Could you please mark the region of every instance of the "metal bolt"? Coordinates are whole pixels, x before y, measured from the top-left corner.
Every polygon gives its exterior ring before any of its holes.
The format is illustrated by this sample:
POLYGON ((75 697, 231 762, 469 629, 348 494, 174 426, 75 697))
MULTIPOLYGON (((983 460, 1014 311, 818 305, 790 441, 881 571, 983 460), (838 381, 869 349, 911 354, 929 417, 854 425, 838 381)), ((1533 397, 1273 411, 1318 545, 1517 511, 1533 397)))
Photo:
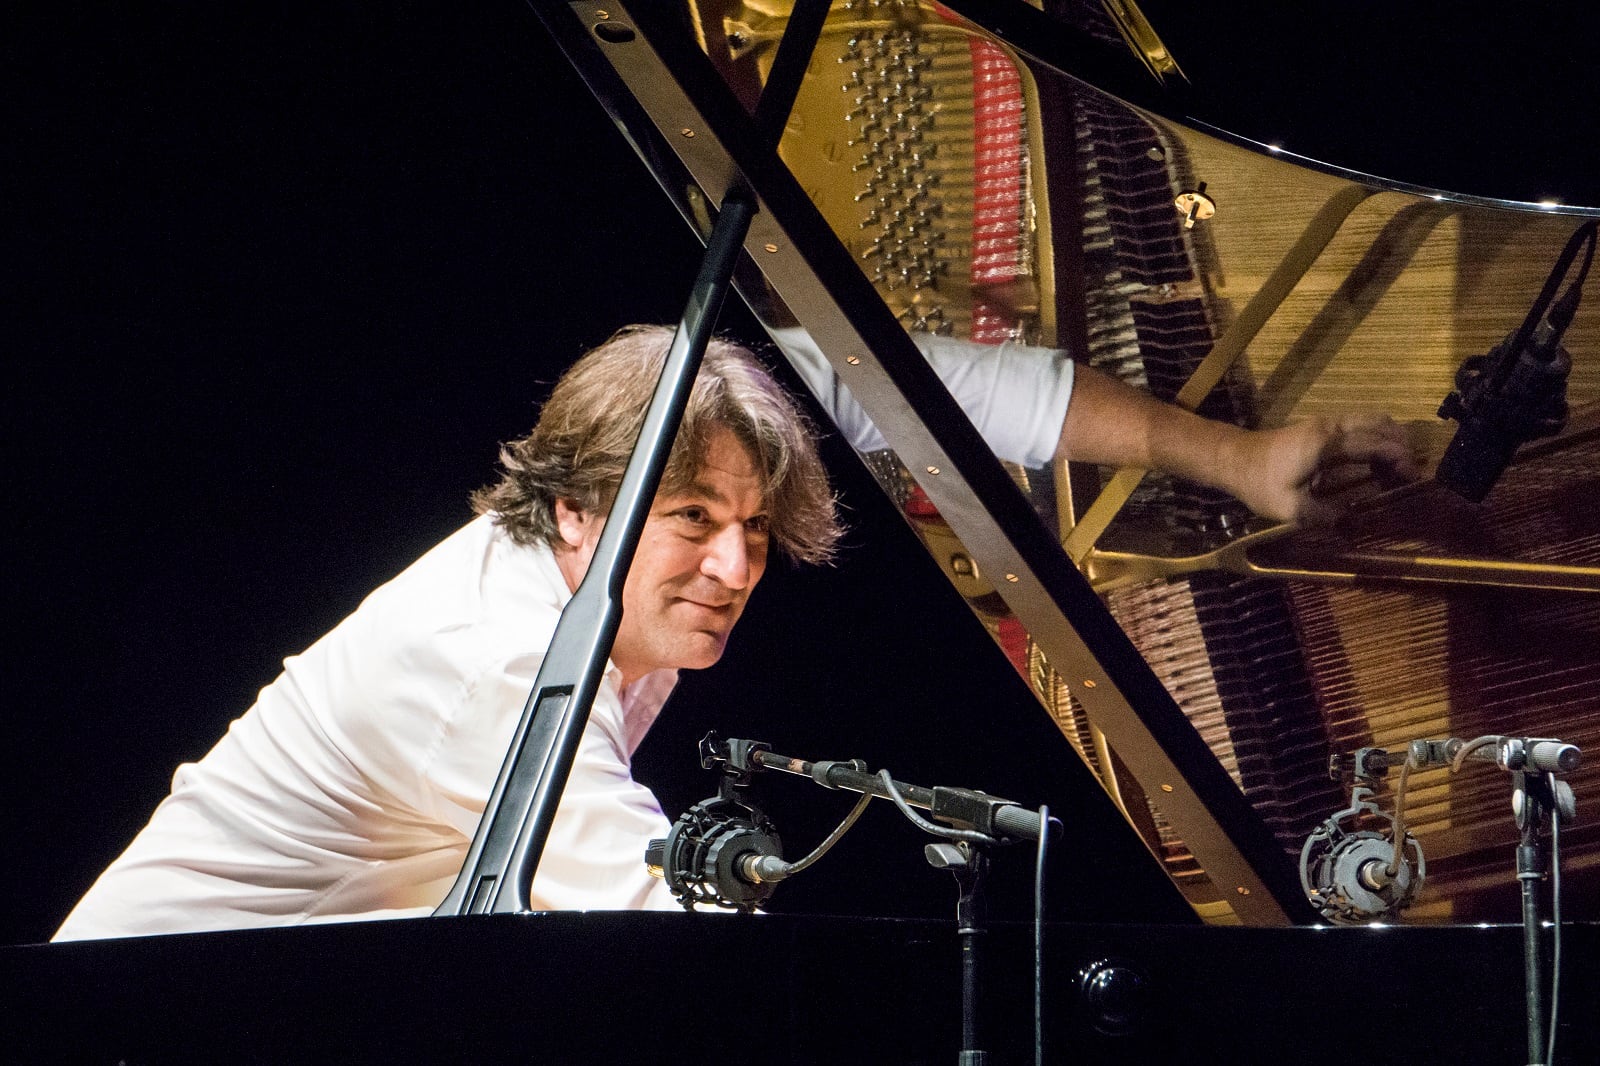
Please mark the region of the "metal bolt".
POLYGON ((1206 182, 1200 182, 1196 189, 1180 192, 1173 200, 1175 208, 1184 216, 1184 229, 1191 229, 1197 221, 1203 221, 1213 216, 1216 211, 1216 205, 1213 199, 1206 195, 1206 182))

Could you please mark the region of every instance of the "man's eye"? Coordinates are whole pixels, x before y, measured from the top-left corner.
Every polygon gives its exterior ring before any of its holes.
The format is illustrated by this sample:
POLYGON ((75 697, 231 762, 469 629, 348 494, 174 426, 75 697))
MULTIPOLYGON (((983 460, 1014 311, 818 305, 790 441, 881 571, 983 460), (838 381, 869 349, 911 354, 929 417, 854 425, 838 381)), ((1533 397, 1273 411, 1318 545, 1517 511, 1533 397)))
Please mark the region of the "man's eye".
POLYGON ((701 525, 708 523, 709 518, 705 510, 701 508, 693 507, 680 509, 677 513, 678 517, 692 524, 701 525))
POLYGON ((746 521, 745 525, 747 530, 753 533, 765 535, 769 533, 771 524, 769 516, 763 514, 755 516, 746 521))

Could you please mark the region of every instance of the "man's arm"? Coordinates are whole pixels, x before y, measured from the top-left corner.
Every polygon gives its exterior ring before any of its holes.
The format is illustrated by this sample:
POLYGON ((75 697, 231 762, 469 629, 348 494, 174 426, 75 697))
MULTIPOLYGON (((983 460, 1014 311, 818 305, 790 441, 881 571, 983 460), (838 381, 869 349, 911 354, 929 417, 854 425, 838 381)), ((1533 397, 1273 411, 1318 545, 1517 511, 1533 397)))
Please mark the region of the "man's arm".
MULTIPOLYGON (((913 338, 948 389, 999 457, 1037 467, 1054 456, 1106 465, 1155 469, 1224 490, 1264 517, 1310 525, 1329 524, 1343 511, 1333 496, 1362 481, 1396 484, 1417 478, 1417 468, 1402 430, 1385 415, 1359 414, 1313 419, 1270 430, 1251 431, 1205 418, 1158 400, 1084 364, 1074 364, 1063 352, 1008 343, 994 346, 920 334, 913 338)), ((803 329, 788 329, 771 333, 851 443, 865 451, 888 446, 803 329)))
POLYGON ((1334 418, 1318 417, 1270 430, 1252 431, 1208 419, 1157 399, 1082 364, 1077 368, 1070 403, 1063 422, 1056 456, 1077 461, 1158 470, 1224 490, 1264 517, 1310 525, 1328 524, 1342 512, 1331 496, 1370 477, 1388 485, 1416 479, 1418 470, 1402 428, 1385 415, 1352 414, 1334 418))

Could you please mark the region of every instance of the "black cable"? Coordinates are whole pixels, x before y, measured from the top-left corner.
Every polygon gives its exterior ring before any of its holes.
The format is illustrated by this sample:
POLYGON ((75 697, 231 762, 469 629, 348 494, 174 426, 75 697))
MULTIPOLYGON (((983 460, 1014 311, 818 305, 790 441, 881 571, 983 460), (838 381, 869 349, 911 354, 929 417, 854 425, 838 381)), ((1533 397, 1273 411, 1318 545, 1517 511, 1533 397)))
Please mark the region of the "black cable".
POLYGON ((935 825, 918 815, 905 800, 887 769, 878 771, 877 779, 896 806, 912 823, 925 832, 942 838, 991 846, 1001 843, 995 838, 975 830, 965 830, 935 825))
MULTIPOLYGON (((1582 225, 1572 234, 1525 319, 1516 332, 1514 345, 1510 350, 1513 355, 1523 350, 1556 297, 1556 291, 1568 275, 1579 248, 1586 245, 1585 254, 1576 278, 1562 298, 1560 314, 1565 318, 1564 322, 1551 324, 1558 327, 1558 333, 1564 331, 1576 309, 1578 299, 1594 257, 1597 238, 1597 222, 1591 221, 1582 225)), ((1497 370, 1496 380, 1488 384, 1497 391, 1511 371, 1511 360, 1506 360, 1497 370)))
POLYGON ((809 854, 796 862, 784 864, 784 877, 803 871, 818 860, 839 841, 861 816, 874 797, 870 794, 863 794, 842 822, 809 854))
POLYGON ((1038 839, 1034 885, 1034 1028, 1035 1066, 1044 1066, 1043 987, 1044 897, 1047 845, 1050 826, 1049 809, 1047 805, 1041 805, 1039 811, 1041 830, 1038 839))
POLYGON ((1562 934, 1559 831, 1560 816, 1559 803, 1551 802, 1551 878, 1553 933, 1549 1017, 1545 1066, 1553 1066, 1554 1060, 1559 1010, 1562 934))

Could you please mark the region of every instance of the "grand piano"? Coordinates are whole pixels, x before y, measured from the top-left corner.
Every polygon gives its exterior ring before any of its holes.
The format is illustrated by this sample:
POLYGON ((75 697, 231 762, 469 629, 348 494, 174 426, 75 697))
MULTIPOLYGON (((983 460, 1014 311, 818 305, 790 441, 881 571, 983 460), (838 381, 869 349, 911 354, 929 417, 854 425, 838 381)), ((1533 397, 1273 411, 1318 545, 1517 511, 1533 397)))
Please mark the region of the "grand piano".
MULTIPOLYGON (((1434 480, 1361 500, 1343 524, 1315 533, 1265 525, 1219 493, 1140 471, 1022 467, 996 457, 911 343, 911 333, 1055 346, 1176 403, 1249 426, 1375 408, 1406 424, 1431 473, 1459 428, 1438 414, 1465 363, 1513 335, 1590 211, 1458 195, 1336 169, 1186 121, 1178 65, 1134 6, 896 0, 668 5, 535 0, 535 10, 695 232, 706 238, 730 193, 756 203, 737 288, 764 326, 805 330, 887 443, 861 458, 1088 771, 1194 920, 1170 925, 1053 927, 1046 971, 1048 1041, 1057 1060, 1354 1058, 1401 1046, 1428 1060, 1511 1061, 1523 1048, 1522 946, 1508 773, 1483 763, 1421 767, 1408 779, 1406 824, 1428 864, 1418 896, 1375 928, 1327 928, 1298 871, 1305 841, 1349 803, 1354 752, 1455 737, 1553 737, 1588 751, 1595 743, 1600 531, 1584 491, 1594 479, 1600 389, 1594 283, 1561 343, 1571 357, 1561 426, 1524 444, 1478 502, 1434 480)), ((19 1044, 64 1061, 246 1061, 522 1059, 535 1046, 566 1062, 655 1053, 671 1060, 754 1054, 784 1062, 944 1061, 953 1056, 954 940, 939 922, 529 914, 6 950, 19 1044), (628 974, 571 981, 572 966, 619 938, 633 946, 628 974), (636 989, 715 988, 710 1007, 636 989), (627 998, 626 1024, 571 1022, 627 998), (486 989, 473 974, 511 971, 523 980, 486 989)), ((1560 834, 1567 928, 1562 1002, 1593 1002, 1599 834, 1581 819, 1560 834)), ((987 998, 998 1061, 1026 1061, 1025 930, 1000 926, 987 998)), ((1593 1060, 1596 1040, 1571 1009, 1559 1034, 1562 1060, 1593 1060)), ((1394 813, 1398 773, 1372 780, 1378 813, 1394 813)), ((1582 800, 1594 775, 1586 766, 1564 776, 1582 800)))
MULTIPOLYGON (((1595 727, 1583 682, 1594 663, 1595 532, 1572 489, 1586 477, 1599 376, 1584 356, 1596 327, 1580 312, 1566 333, 1565 417, 1469 500, 1441 478, 1362 501, 1343 525, 1326 534, 1263 526, 1226 497, 1134 470, 1029 469, 998 461, 903 337, 906 332, 1056 345, 1176 403, 1252 426, 1375 408, 1405 423, 1431 471, 1456 437, 1457 422, 1440 417, 1467 364, 1516 332, 1546 285, 1583 289, 1579 229, 1593 211, 1501 202, 1384 182, 1185 125, 1163 112, 1160 85, 1182 74, 1138 10, 867 3, 808 12, 800 35, 787 7, 693 7, 687 17, 604 7, 549 22, 691 224, 708 233, 717 199, 706 186, 751 188, 758 202, 743 292, 770 328, 798 321, 890 446, 863 458, 1200 916, 1217 923, 1283 924, 1305 919, 1303 890, 1285 857, 1339 804, 1345 787, 1329 760, 1425 738, 1550 734, 1582 747, 1595 727)), ((1409 828, 1429 854, 1430 892, 1410 910, 1411 919, 1476 920, 1501 914, 1504 781, 1435 767, 1410 780, 1409 828)), ((1595 830, 1577 824, 1565 837, 1569 874, 1583 884, 1595 830)))

